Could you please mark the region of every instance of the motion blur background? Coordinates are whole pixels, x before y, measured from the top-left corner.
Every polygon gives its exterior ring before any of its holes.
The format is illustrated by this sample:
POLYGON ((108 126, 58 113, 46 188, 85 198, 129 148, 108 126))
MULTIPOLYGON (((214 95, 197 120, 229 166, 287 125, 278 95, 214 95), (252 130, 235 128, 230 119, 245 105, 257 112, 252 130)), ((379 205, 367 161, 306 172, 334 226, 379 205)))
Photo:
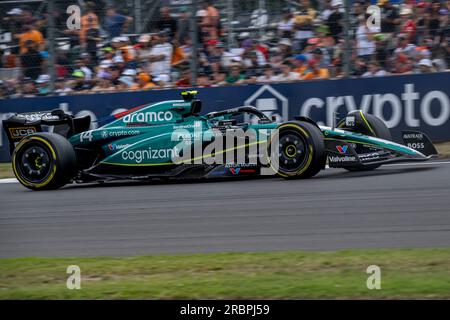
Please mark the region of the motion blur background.
POLYGON ((449 15, 450 1, 382 0, 378 2, 347 0, 248 0, 244 1, 228 0, 153 0, 45 1, 35 0, 13 1, 0 1, 0 98, 12 98, 97 92, 104 92, 198 86, 203 87, 258 83, 272 83, 348 77, 374 77, 401 74, 446 71, 450 61, 450 50, 448 44, 450 33, 449 15), (367 6, 377 4, 381 11, 381 27, 367 25, 367 6), (73 5, 78 6, 80 14, 79 27, 75 26, 77 10, 73 5))

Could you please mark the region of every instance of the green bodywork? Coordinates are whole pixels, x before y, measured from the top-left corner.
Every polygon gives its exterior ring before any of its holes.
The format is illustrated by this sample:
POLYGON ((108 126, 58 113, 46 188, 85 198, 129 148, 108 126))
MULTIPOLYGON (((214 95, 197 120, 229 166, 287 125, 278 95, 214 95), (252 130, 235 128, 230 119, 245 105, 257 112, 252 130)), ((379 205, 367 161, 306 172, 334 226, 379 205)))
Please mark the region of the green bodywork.
MULTIPOLYGON (((173 152, 177 152, 177 145, 181 142, 173 138, 173 133, 180 130, 193 141, 199 139, 204 143, 211 141, 211 129, 217 125, 217 121, 230 119, 232 115, 222 115, 217 117, 195 115, 191 114, 191 102, 182 100, 175 100, 151 104, 130 112, 126 112, 119 118, 99 128, 74 135, 69 140, 75 148, 81 148, 92 149, 94 145, 105 154, 97 164, 138 167, 143 166, 156 166, 175 165, 172 161, 173 152)), ((337 140, 380 148, 395 152, 406 156, 419 157, 426 157, 421 153, 402 145, 389 141, 348 131, 326 127, 319 127, 324 135, 325 140, 337 140)), ((244 130, 254 129, 257 134, 258 143, 266 141, 271 129, 275 129, 279 124, 270 121, 263 123, 243 123, 238 125, 244 130)))

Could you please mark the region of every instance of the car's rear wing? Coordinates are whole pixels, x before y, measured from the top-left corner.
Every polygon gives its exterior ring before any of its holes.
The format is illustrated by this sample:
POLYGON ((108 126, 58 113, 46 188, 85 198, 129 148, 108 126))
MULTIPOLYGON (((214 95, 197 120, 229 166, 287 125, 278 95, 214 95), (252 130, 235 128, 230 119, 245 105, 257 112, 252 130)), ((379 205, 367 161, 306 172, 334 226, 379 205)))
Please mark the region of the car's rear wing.
POLYGON ((56 110, 48 111, 21 113, 15 114, 8 119, 3 121, 3 127, 8 138, 11 155, 14 150, 16 144, 23 138, 38 132, 49 131, 47 127, 51 127, 50 131, 69 137, 75 134, 88 130, 91 122, 90 116, 75 118, 71 115, 59 109, 54 109, 56 110))

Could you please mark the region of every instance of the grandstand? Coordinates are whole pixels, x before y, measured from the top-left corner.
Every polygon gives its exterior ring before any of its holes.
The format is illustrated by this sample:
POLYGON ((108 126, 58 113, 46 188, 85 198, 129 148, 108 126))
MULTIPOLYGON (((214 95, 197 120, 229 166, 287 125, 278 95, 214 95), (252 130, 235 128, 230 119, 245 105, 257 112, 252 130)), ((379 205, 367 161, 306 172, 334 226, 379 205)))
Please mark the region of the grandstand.
POLYGON ((206 1, 200 0, 54 1, 26 0, 0 2, 0 98, 10 98, 133 90, 153 90, 171 87, 214 86, 303 81, 349 77, 375 77, 401 74, 426 73, 446 71, 450 61, 450 18, 450 1, 397 1, 381 0, 376 4, 369 1, 315 0, 256 0, 242 1, 228 0, 206 1), (380 26, 371 25, 367 8, 377 4, 380 13, 380 26), (67 10, 74 4, 78 6, 80 15, 77 20, 77 9, 67 10))

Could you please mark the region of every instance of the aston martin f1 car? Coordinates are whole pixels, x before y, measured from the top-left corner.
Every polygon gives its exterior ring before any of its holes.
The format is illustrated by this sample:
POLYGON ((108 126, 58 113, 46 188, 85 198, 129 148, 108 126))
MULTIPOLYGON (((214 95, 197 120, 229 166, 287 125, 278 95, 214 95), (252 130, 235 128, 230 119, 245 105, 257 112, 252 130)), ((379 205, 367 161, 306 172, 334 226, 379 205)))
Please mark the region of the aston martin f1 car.
POLYGON ((114 115, 101 127, 94 129, 89 116, 75 117, 58 109, 46 112, 19 113, 2 122, 9 140, 13 170, 20 183, 26 187, 34 190, 57 189, 69 183, 101 182, 120 179, 129 180, 216 178, 266 175, 270 172, 284 178, 311 178, 327 166, 356 171, 374 170, 383 164, 406 161, 425 161, 437 155, 435 147, 424 133, 416 131, 402 131, 403 144, 393 142, 389 128, 378 118, 358 110, 349 113, 333 127, 320 126, 308 117, 297 117, 291 121, 277 123, 254 107, 246 106, 200 115, 202 104, 196 97, 196 91, 186 91, 182 93, 183 99, 149 104, 114 115))

